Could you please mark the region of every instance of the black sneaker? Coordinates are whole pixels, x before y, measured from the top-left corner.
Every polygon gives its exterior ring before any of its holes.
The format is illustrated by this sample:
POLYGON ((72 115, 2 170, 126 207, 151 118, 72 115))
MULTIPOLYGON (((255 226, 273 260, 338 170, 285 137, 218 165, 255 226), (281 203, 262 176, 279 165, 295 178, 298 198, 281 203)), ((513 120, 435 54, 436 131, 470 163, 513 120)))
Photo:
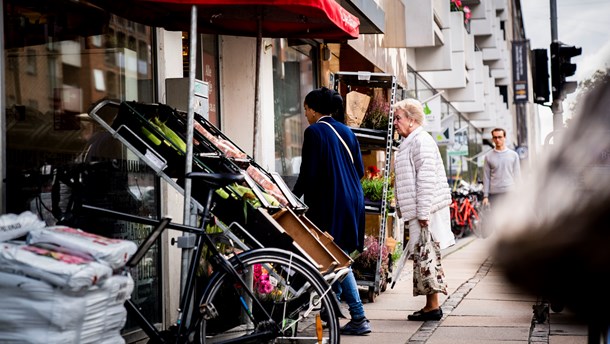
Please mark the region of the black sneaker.
POLYGON ((441 319, 443 315, 442 308, 437 309, 426 312, 422 311, 424 310, 417 311, 410 315, 407 316, 408 320, 415 321, 427 321, 431 320, 433 321, 437 321, 441 319))
POLYGON ((357 320, 351 319, 346 325, 342 327, 340 331, 342 335, 363 335, 367 334, 371 332, 371 327, 367 318, 363 318, 357 320))

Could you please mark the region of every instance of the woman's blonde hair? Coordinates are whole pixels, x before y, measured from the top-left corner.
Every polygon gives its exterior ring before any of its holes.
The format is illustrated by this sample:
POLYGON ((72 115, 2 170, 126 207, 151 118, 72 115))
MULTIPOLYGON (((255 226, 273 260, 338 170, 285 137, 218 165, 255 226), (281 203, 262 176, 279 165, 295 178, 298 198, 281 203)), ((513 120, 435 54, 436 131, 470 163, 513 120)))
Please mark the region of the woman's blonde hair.
POLYGON ((416 99, 412 98, 409 98, 402 100, 393 105, 394 111, 399 110, 405 112, 407 117, 412 119, 416 121, 419 125, 423 125, 425 120, 425 116, 422 104, 416 99))

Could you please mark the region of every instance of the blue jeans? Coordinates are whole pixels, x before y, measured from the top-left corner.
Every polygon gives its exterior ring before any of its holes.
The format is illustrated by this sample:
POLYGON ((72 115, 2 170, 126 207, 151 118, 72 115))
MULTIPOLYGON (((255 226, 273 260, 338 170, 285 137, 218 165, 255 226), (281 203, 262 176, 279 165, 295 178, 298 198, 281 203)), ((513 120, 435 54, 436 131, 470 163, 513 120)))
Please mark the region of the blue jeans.
POLYGON ((333 289, 338 299, 340 300, 342 299, 346 301, 351 318, 352 319, 361 319, 365 317, 365 314, 362 302, 360 296, 357 283, 351 268, 350 268, 349 272, 343 280, 339 283, 333 284, 333 289))

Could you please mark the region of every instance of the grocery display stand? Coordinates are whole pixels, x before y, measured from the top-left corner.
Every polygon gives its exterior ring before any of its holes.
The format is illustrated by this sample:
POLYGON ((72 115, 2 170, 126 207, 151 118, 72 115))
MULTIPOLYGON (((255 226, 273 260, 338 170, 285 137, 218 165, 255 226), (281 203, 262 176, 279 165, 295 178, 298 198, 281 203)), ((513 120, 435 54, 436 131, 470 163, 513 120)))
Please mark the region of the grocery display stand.
MULTIPOLYGON (((379 252, 382 252, 382 248, 386 245, 387 219, 390 214, 388 200, 389 183, 394 145, 394 131, 393 122, 394 112, 391 106, 395 103, 397 86, 395 76, 382 73, 358 72, 338 72, 331 76, 331 83, 336 91, 340 91, 340 85, 346 85, 349 93, 352 87, 365 88, 381 88, 390 90, 390 97, 389 101, 390 107, 388 115, 388 125, 387 130, 379 130, 360 128, 351 128, 358 139, 361 147, 366 147, 373 150, 385 149, 385 154, 383 174, 383 190, 381 202, 379 206, 371 205, 366 205, 365 209, 367 213, 380 215, 379 242, 380 248, 379 252)), ((373 280, 357 280, 358 285, 368 287, 368 297, 370 302, 374 302, 375 296, 385 289, 388 282, 389 276, 381 276, 380 273, 383 257, 380 255, 378 259, 373 280)))
MULTIPOLYGON (((217 128, 198 113, 194 116, 192 172, 237 173, 243 174, 247 185, 229 185, 215 193, 215 207, 212 214, 222 222, 221 228, 243 249, 266 247, 282 248, 296 253, 306 258, 325 276, 341 276, 338 271, 349 266, 351 259, 336 245, 328 234, 315 226, 304 215, 307 208, 289 189, 277 174, 267 172, 217 128)), ((103 100, 92 109, 89 115, 114 137, 120 141, 134 154, 154 170, 157 175, 184 196, 186 114, 163 104, 103 100), (110 118, 108 123, 102 118, 110 118)), ((191 203, 195 215, 200 210, 207 194, 207 188, 204 183, 193 178, 191 203)))

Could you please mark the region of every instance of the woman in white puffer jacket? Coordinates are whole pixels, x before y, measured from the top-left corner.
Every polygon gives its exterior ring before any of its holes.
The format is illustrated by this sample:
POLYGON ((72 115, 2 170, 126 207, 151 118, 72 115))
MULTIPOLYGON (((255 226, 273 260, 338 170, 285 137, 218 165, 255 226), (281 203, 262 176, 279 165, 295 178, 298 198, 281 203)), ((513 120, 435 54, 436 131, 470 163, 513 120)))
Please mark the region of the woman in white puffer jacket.
MULTIPOLYGON (((403 139, 396 154, 395 163, 395 193, 399 217, 408 225, 409 230, 408 255, 412 255, 415 245, 419 240, 422 228, 427 226, 433 240, 439 244, 439 248, 443 249, 456 243, 451 230, 449 208, 451 201, 451 194, 444 167, 437 144, 429 133, 423 129, 424 117, 423 107, 420 102, 414 99, 405 99, 394 105, 394 121, 395 129, 403 139)), ((417 291, 415 286, 422 281, 416 281, 414 276, 414 295, 426 295, 426 307, 408 316, 408 320, 440 320, 442 316, 438 295, 439 292, 447 293, 442 268, 436 279, 440 282, 438 287, 430 288, 426 286, 417 291)), ((440 249, 438 254, 440 258, 440 249)))

